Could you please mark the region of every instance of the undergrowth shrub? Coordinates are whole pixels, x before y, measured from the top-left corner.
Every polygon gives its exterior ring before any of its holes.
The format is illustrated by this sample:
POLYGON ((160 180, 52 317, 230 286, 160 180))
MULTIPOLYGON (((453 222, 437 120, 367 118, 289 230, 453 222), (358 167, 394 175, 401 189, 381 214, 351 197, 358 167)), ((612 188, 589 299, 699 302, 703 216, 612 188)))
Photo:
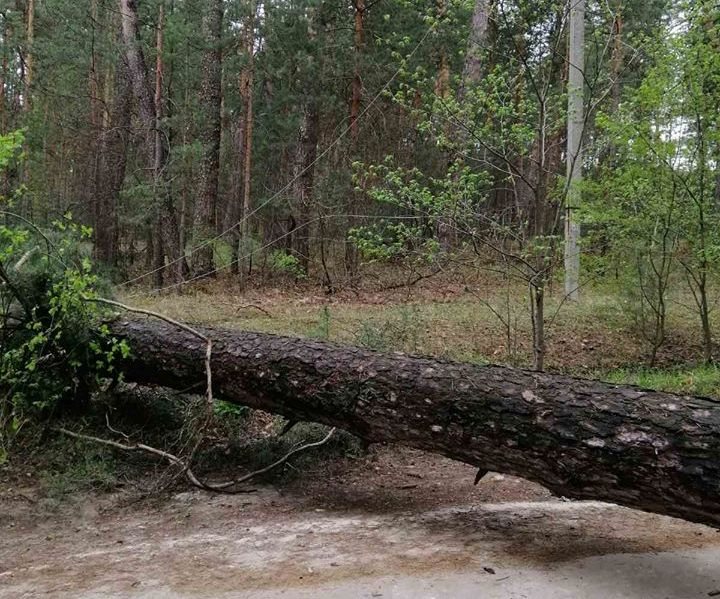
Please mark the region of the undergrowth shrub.
POLYGON ((94 273, 89 254, 91 230, 73 221, 69 213, 46 229, 42 229, 4 209, 5 222, 0 227, 0 391, 0 462, 5 462, 11 441, 28 422, 57 415, 69 409, 76 409, 85 404, 93 391, 116 377, 116 363, 129 354, 128 345, 112 336, 107 326, 101 322, 103 307, 92 300, 107 292, 107 284, 94 273))
POLYGON ((424 320, 417 306, 402 306, 390 317, 381 321, 366 320, 361 323, 355 335, 355 340, 358 345, 380 351, 403 351, 409 353, 417 353, 421 343, 421 335, 424 329, 424 320))

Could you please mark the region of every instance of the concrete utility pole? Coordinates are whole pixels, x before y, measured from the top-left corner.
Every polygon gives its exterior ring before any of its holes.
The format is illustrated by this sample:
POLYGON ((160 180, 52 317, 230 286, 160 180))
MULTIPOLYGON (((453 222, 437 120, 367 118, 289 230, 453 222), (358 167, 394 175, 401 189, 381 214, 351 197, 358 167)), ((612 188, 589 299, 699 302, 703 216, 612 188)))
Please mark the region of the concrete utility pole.
POLYGON ((582 151, 581 144, 584 126, 584 26, 585 0, 569 0, 570 4, 568 94, 567 137, 567 167, 568 189, 566 200, 565 229, 565 292, 568 300, 578 301, 579 297, 580 251, 579 247, 580 229, 575 212, 581 199, 580 186, 582 179, 582 151))

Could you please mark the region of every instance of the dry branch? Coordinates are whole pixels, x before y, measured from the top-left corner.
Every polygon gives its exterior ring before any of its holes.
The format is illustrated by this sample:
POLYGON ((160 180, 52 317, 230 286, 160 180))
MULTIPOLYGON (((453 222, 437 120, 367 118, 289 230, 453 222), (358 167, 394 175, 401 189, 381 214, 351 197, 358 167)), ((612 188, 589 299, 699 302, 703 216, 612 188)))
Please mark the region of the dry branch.
MULTIPOLYGON (((205 482, 195 475, 189 465, 189 460, 183 460, 175 455, 160 449, 140 443, 122 443, 112 440, 75 432, 64 428, 54 428, 56 432, 78 439, 111 447, 126 452, 132 452, 139 451, 158 456, 168 461, 171 465, 179 467, 191 484, 203 490, 224 493, 244 493, 250 491, 236 490, 230 491, 229 489, 270 471, 285 463, 293 456, 309 449, 321 446, 328 442, 335 432, 336 428, 332 428, 321 441, 302 444, 298 444, 283 456, 274 462, 260 469, 253 471, 235 479, 218 483, 205 482)), ((110 427, 108 422, 108 428, 128 439, 128 436, 110 427)))

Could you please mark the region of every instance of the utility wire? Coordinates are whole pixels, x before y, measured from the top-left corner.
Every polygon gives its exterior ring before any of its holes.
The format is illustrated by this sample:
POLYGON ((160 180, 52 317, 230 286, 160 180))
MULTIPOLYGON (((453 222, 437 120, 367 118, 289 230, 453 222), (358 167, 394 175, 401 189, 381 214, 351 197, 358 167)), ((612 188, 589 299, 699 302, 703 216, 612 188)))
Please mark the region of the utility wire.
MULTIPOLYGON (((336 137, 334 141, 323 150, 312 163, 307 166, 278 191, 251 211, 241 219, 220 233, 192 248, 181 256, 159 267, 119 283, 118 287, 126 286, 166 268, 187 258, 196 252, 220 239, 238 227, 266 206, 290 189, 292 185, 326 156, 353 128, 352 122, 336 137)), ((403 69, 400 66, 356 118, 355 124, 368 113, 371 108, 387 90, 403 69)), ((431 25, 406 59, 412 58, 433 30, 431 25)), ((162 288, 163 289, 172 288, 183 284, 185 282, 162 288)), ((203 278, 217 271, 213 270, 209 273, 202 273, 203 278)), ((186 282, 190 282, 199 277, 194 277, 186 282)))

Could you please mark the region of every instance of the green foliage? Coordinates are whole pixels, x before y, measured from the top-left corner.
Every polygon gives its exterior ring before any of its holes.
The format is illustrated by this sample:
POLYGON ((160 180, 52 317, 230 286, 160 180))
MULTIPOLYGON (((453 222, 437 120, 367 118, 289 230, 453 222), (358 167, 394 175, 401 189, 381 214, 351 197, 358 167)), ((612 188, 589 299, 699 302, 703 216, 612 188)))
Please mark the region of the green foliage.
POLYGON ((374 224, 349 230, 349 240, 356 245, 365 258, 371 261, 387 261, 395 259, 410 259, 422 263, 431 263, 439 257, 442 249, 436 233, 444 220, 451 219, 461 231, 471 231, 475 226, 476 215, 485 201, 484 187, 489 183, 487 173, 475 171, 458 163, 453 164, 442 177, 427 176, 416 168, 409 169, 396 166, 391 156, 387 156, 383 163, 366 167, 358 162, 354 164, 357 190, 364 189, 371 198, 380 204, 390 206, 402 211, 410 211, 417 216, 394 220, 381 218, 374 224))
POLYGON ((226 424, 231 420, 242 420, 249 414, 250 408, 225 401, 216 398, 213 403, 213 412, 215 416, 222 419, 226 424))
POLYGON ((703 330, 706 359, 710 357, 709 306, 709 279, 715 272, 720 254, 720 216, 716 202, 717 157, 720 140, 717 106, 720 101, 720 55, 717 51, 717 19, 708 21, 712 13, 709 3, 700 2, 678 5, 676 17, 683 27, 669 24, 657 40, 645 44, 650 59, 642 81, 619 109, 611 114, 600 112, 596 119, 599 146, 612 151, 613 157, 592 174, 585 186, 585 223, 589 231, 588 245, 602 247, 605 261, 626 282, 624 296, 641 333, 652 346, 653 356, 665 337, 665 314, 673 278, 685 279, 696 303, 703 330))
POLYGON ((22 145, 25 136, 23 131, 19 130, 4 135, 0 135, 0 171, 4 170, 8 165, 11 160, 17 156, 18 152, 22 145))
POLYGON ((127 344, 114 338, 106 325, 100 322, 103 311, 99 304, 89 301, 97 297, 104 284, 93 271, 88 254, 88 241, 92 230, 74 222, 69 214, 54 223, 51 229, 42 231, 8 214, 8 224, 0 225, 0 351, 0 447, 5 447, 27 421, 45 415, 51 415, 72 405, 79 406, 88 399, 90 393, 108 380, 117 377, 116 363, 130 354, 127 344))
POLYGON ((290 275, 299 280, 307 279, 307 275, 303 269, 297 257, 283 250, 275 250, 268 256, 268 262, 270 269, 276 273, 290 275))

